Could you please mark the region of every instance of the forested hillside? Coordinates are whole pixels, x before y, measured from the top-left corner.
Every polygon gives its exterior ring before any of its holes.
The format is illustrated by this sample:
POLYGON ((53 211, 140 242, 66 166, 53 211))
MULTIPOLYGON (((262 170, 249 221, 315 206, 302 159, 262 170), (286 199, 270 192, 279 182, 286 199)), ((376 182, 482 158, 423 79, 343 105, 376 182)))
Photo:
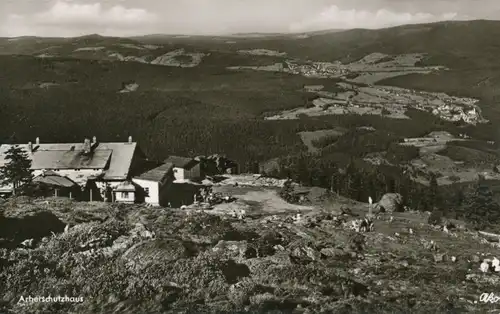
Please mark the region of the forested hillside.
MULTIPOLYGON (((171 154, 192 156, 216 153, 224 154, 239 163, 241 172, 256 171, 259 164, 274 158, 297 158, 308 151, 298 132, 344 128, 351 130, 339 138, 321 138, 315 144, 322 153, 307 158, 318 164, 325 164, 333 159, 345 165, 352 159, 360 162, 370 154, 389 151, 386 155, 395 166, 403 165, 418 157, 416 151, 399 151, 397 145, 403 138, 424 136, 433 131, 447 131, 457 136, 466 133, 477 141, 494 141, 500 138, 494 122, 500 120, 498 80, 497 70, 499 46, 493 40, 498 32, 497 22, 474 21, 470 22, 450 22, 404 26, 379 30, 354 30, 342 32, 313 33, 301 38, 286 35, 255 38, 235 37, 230 38, 149 36, 130 39, 105 37, 93 35, 76 38, 38 38, 0 39, 0 142, 27 143, 37 137, 46 142, 83 141, 85 137, 97 136, 101 141, 125 141, 131 134, 150 158, 161 160, 171 154), (233 71, 227 67, 248 65, 257 66, 279 63, 291 58, 297 62, 316 61, 353 61, 375 52, 392 54, 423 53, 427 55, 420 65, 442 65, 449 69, 427 75, 413 74, 388 79, 376 83, 477 98, 484 113, 491 122, 476 126, 442 120, 428 112, 410 109, 406 113, 411 119, 399 120, 383 116, 349 114, 306 117, 296 120, 263 120, 267 116, 285 110, 309 106, 318 96, 305 90, 304 86, 323 86, 325 92, 335 92, 340 79, 306 77, 287 73, 245 70, 233 71), (174 51, 183 51, 183 59, 196 54, 203 57, 195 67, 168 66, 150 63, 154 59, 174 51), (273 55, 239 53, 243 49, 266 49, 280 52, 273 55), (372 127, 376 132, 356 132, 357 127, 372 127), (117 54, 124 60, 117 61, 117 54)), ((456 158, 457 148, 450 148, 442 154, 456 158)), ((467 151, 480 159, 482 152, 467 151)), ((376 165, 365 165, 375 171, 376 165)))

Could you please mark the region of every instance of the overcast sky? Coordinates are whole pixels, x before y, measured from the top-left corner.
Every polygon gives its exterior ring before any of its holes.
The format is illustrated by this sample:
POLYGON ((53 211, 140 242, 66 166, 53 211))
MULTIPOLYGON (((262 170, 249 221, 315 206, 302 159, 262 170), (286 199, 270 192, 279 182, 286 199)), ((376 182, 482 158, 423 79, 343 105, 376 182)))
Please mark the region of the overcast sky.
POLYGON ((0 0, 0 35, 10 37, 27 35, 46 36, 77 36, 94 33, 103 35, 124 36, 147 34, 219 34, 261 32, 302 32, 314 30, 357 28, 379 28, 404 24, 432 22, 442 20, 491 19, 500 19, 500 0, 134 0, 0 0))

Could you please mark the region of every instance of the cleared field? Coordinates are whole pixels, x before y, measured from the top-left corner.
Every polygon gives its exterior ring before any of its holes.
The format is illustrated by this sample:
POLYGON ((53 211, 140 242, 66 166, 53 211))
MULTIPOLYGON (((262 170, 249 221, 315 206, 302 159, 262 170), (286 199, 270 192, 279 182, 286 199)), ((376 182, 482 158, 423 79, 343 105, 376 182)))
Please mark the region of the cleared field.
POLYGON ((365 73, 361 74, 353 79, 349 79, 349 81, 357 83, 370 84, 370 85, 386 79, 399 77, 402 76, 414 74, 429 74, 433 72, 428 70, 426 71, 417 70, 413 71, 400 71, 394 70, 392 71, 383 72, 365 73))
POLYGON ((205 53, 199 53, 187 52, 183 49, 179 49, 174 51, 169 52, 162 55, 150 62, 153 65, 171 66, 175 67, 190 68, 198 66, 206 55, 205 53))
POLYGON ((274 56, 283 57, 287 55, 287 53, 285 52, 281 52, 272 50, 264 49, 254 49, 250 50, 239 50, 238 53, 246 55, 257 55, 270 56, 274 56))
POLYGON ((300 132, 299 134, 303 142, 307 147, 309 152, 314 153, 318 152, 320 150, 315 146, 314 146, 313 142, 321 139, 325 137, 329 137, 340 136, 345 133, 346 130, 340 129, 330 129, 328 130, 322 130, 307 132, 300 132))

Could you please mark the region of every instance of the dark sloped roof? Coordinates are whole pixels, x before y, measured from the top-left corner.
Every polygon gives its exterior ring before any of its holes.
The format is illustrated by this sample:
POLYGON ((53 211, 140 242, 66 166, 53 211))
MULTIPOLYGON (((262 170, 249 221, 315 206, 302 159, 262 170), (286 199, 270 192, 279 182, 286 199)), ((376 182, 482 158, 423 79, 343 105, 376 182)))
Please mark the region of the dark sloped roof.
POLYGON ((135 178, 137 178, 138 179, 157 182, 162 182, 165 177, 171 170, 174 166, 172 163, 165 163, 160 166, 146 172, 135 178))
POLYGON ((33 180, 36 183, 40 183, 45 184, 51 186, 69 188, 73 187, 78 186, 76 183, 69 179, 69 178, 50 173, 51 174, 46 174, 35 177, 33 180))
POLYGON ((134 192, 136 191, 136 187, 133 183, 126 181, 117 186, 115 189, 116 192, 134 192))
POLYGON ((32 159, 32 169, 104 169, 110 159, 112 152, 111 150, 97 150, 87 156, 80 151, 64 151, 52 150, 50 151, 34 151, 32 159))
POLYGON ((199 163, 200 162, 191 158, 176 156, 170 156, 163 162, 173 164, 175 168, 176 167, 186 169, 190 169, 199 163))
MULTIPOLYGON (((106 165, 102 164, 109 161, 103 179, 108 180, 123 180, 127 178, 129 174, 134 154, 137 148, 137 143, 134 142, 130 143, 119 142, 115 143, 99 143, 95 148, 93 158, 77 157, 83 150, 83 143, 49 143, 33 144, 34 148, 34 152, 29 154, 28 144, 23 144, 17 145, 22 149, 27 152, 32 161, 32 169, 104 169, 106 165)), ((0 167, 6 163, 5 159, 5 154, 8 149, 14 145, 4 144, 0 146, 0 167)))

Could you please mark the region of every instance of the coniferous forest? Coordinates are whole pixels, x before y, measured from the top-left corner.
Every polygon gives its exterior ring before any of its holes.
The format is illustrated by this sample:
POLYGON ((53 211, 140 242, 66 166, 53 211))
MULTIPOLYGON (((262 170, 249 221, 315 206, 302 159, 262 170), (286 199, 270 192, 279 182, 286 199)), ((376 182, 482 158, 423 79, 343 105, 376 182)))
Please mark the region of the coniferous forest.
MULTIPOLYGON (((410 207, 428 210, 444 206, 440 202, 451 202, 463 187, 447 188, 440 198, 427 195, 428 187, 414 182, 401 166, 418 156, 418 149, 397 145, 403 138, 423 136, 433 131, 445 130, 454 134, 467 133, 478 141, 486 139, 495 132, 494 126, 490 124, 475 127, 444 121, 429 113, 410 109, 406 114, 412 119, 400 120, 377 116, 346 115, 315 117, 303 117, 299 120, 268 121, 263 118, 278 111, 309 105, 316 96, 303 90, 304 85, 322 84, 331 89, 334 82, 284 74, 256 72, 233 72, 225 70, 209 58, 198 69, 176 69, 139 64, 65 58, 38 59, 27 57, 0 57, 0 143, 26 143, 40 136, 41 142, 80 142, 86 137, 96 136, 100 141, 124 141, 131 135, 150 159, 161 161, 169 155, 195 156, 200 155, 223 154, 238 163, 241 172, 258 172, 261 165, 272 159, 279 158, 284 170, 273 175, 289 176, 307 185, 321 186, 361 201, 366 201, 369 195, 376 199, 387 192, 397 192, 405 196, 410 207), (326 137, 313 142, 321 153, 309 154, 298 132, 342 128, 348 130, 343 136, 332 138, 326 137), (393 166, 376 166, 362 160, 371 153, 385 152, 385 157, 393 166), (140 85, 138 91, 131 93, 118 93, 125 82, 133 81, 140 85), (53 87, 40 89, 35 82, 52 81, 53 87), (25 76, 26 68, 30 70, 31 76, 25 76), (367 126, 375 131, 361 130, 367 126), (229 82, 230 88, 223 88, 229 82)), ((467 148, 458 142, 451 143, 445 153, 451 156, 464 153, 467 148)))

